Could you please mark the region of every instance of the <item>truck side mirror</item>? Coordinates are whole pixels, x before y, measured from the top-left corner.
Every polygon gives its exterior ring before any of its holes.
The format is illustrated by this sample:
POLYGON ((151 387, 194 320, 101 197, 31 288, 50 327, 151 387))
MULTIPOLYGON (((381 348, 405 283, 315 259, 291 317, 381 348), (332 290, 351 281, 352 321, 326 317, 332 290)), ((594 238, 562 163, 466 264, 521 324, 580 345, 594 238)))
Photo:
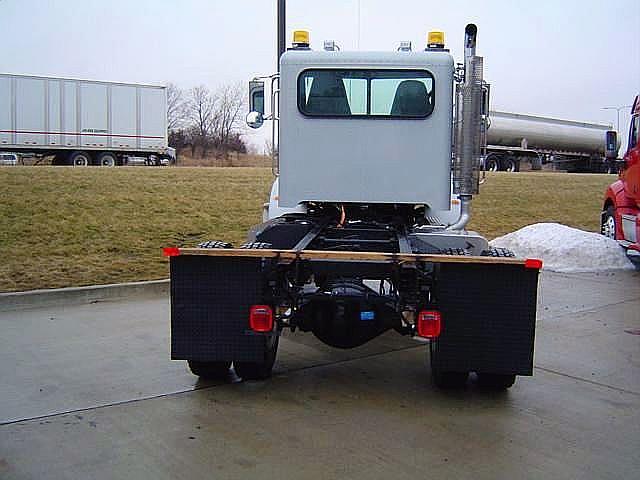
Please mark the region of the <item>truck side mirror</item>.
POLYGON ((617 156, 618 147, 617 136, 617 131, 606 131, 605 152, 605 157, 608 159, 615 159, 617 156))
POLYGON ((264 122, 264 81, 253 80, 249 82, 249 112, 246 117, 246 122, 249 127, 256 129, 261 127, 264 122))
POLYGON ((252 111, 247 114, 246 118, 246 122, 249 127, 255 129, 259 128, 263 125, 264 121, 264 117, 263 116, 260 112, 252 111))
POLYGON ((264 115, 264 81, 253 80, 249 82, 249 111, 254 112, 258 112, 264 115))

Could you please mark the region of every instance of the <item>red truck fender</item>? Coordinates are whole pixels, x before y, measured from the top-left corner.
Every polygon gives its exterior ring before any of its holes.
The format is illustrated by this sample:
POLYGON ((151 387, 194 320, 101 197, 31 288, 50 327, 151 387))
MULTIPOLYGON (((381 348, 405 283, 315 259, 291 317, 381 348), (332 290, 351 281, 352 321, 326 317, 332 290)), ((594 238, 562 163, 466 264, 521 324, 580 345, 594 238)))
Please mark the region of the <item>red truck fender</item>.
POLYGON ((640 211, 637 207, 634 201, 625 194, 624 185, 622 180, 617 180, 606 189, 602 214, 602 218, 606 214, 607 210, 612 205, 614 209, 614 215, 616 226, 616 239, 620 240, 624 239, 622 228, 622 215, 636 215, 640 214, 640 211))

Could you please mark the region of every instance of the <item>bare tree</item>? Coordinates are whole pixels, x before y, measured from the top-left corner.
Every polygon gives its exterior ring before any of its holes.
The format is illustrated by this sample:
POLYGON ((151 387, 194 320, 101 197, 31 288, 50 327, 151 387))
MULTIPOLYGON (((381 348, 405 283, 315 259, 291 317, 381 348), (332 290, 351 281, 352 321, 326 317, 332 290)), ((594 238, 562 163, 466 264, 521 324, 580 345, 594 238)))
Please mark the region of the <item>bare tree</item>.
POLYGON ((244 91, 240 83, 222 86, 217 92, 215 106, 215 113, 214 118, 216 142, 219 146, 225 159, 227 159, 228 152, 234 144, 238 141, 242 123, 242 114, 245 103, 244 91))
POLYGON ((167 83, 167 127, 170 132, 178 129, 184 127, 188 117, 188 113, 187 102, 183 90, 173 83, 167 83))
POLYGON ((202 148, 202 156, 206 157, 207 151, 211 144, 216 128, 216 102, 215 98, 209 89, 206 86, 202 85, 197 87, 192 88, 189 93, 189 114, 192 124, 192 130, 197 135, 196 142, 202 148))

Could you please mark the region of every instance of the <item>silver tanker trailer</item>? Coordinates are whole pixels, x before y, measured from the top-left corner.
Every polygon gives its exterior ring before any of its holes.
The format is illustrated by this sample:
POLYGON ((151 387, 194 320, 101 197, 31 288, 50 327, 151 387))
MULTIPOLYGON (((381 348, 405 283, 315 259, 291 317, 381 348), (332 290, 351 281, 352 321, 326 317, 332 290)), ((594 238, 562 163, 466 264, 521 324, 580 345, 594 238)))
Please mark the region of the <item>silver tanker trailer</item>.
POLYGON ((573 172, 612 172, 615 168, 615 159, 619 145, 616 134, 611 125, 589 123, 505 112, 491 111, 487 139, 487 154, 484 166, 489 170, 519 171, 521 162, 530 162, 532 169, 540 169, 544 163, 552 163, 553 169, 573 172))

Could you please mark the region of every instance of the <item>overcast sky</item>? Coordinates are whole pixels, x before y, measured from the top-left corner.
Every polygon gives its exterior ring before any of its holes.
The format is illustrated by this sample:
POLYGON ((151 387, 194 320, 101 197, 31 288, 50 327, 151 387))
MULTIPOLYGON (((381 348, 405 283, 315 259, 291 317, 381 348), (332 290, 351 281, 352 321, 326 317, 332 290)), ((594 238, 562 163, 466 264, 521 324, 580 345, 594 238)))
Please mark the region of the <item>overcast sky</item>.
MULTIPOLYGON (((539 0, 532 1, 500 0, 469 1, 383 0, 288 0, 288 39, 295 28, 310 29, 312 48, 321 49, 323 40, 335 39, 343 50, 395 50, 401 40, 412 40, 415 49, 424 48, 428 29, 445 30, 447 46, 458 61, 461 57, 464 25, 472 21, 478 25, 478 54, 485 57, 485 77, 492 85, 492 109, 538 114, 585 121, 616 123, 616 111, 604 111, 601 107, 628 105, 640 90, 640 11, 638 0, 589 1, 539 0)), ((275 0, 224 1, 220 0, 0 0, 0 73, 34 74, 149 83, 173 82, 186 89, 203 83, 213 88, 221 84, 240 81, 275 71, 275 0)), ((629 108, 621 112, 622 138, 626 137, 629 108)))

